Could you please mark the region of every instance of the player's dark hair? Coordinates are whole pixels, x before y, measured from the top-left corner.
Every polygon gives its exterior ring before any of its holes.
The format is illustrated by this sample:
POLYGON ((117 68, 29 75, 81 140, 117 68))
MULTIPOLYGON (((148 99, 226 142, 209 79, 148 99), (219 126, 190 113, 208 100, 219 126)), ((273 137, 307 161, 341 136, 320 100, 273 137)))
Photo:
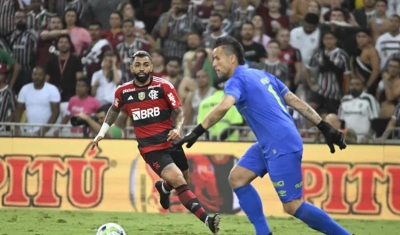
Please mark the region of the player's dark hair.
POLYGON ((97 21, 93 21, 95 22, 91 22, 89 25, 89 27, 92 26, 99 26, 100 28, 101 29, 102 29, 102 25, 101 22, 97 21))
POLYGON ((131 57, 131 63, 133 62, 136 57, 141 58, 148 57, 151 62, 152 60, 152 58, 148 52, 141 50, 140 50, 136 52, 132 55, 131 55, 130 59, 131 57))
POLYGON ((130 19, 127 19, 123 21, 122 25, 125 25, 127 23, 131 23, 133 27, 135 26, 135 22, 134 21, 130 19))
POLYGON ((78 78, 76 82, 76 83, 81 82, 85 84, 85 86, 90 87, 90 85, 88 79, 84 77, 80 77, 82 78, 78 78))
POLYGON ((239 66, 240 65, 244 65, 245 63, 244 54, 244 50, 242 45, 234 38, 230 36, 225 36, 227 37, 221 37, 217 39, 215 44, 215 48, 220 47, 222 47, 224 50, 226 54, 234 54, 237 58, 239 66))
POLYGON ((217 13, 213 13, 210 15, 210 19, 212 17, 217 17, 221 20, 219 21, 223 21, 223 16, 221 14, 217 13))
POLYGON ((271 39, 267 44, 268 45, 273 43, 277 44, 280 49, 281 45, 280 42, 275 39, 271 39))
POLYGON ((166 64, 167 64, 172 61, 174 61, 178 63, 179 65, 180 66, 181 66, 181 62, 182 62, 180 58, 178 57, 169 57, 166 64))
POLYGON ((251 25, 254 30, 254 24, 250 21, 246 21, 241 25, 240 29, 242 30, 244 25, 251 25))
POLYGON ((97 109, 95 113, 97 114, 103 112, 107 113, 110 108, 111 108, 112 104, 108 103, 103 105, 98 109, 97 109))

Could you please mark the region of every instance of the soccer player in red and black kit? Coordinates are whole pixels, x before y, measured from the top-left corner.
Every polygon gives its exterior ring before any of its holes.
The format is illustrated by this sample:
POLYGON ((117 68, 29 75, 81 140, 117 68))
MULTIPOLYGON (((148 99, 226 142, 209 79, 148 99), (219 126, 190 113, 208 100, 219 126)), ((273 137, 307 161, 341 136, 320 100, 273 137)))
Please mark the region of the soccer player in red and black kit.
POLYGON ((139 150, 145 161, 163 180, 156 182, 155 186, 160 194, 160 203, 164 209, 169 209, 169 199, 170 191, 174 188, 182 204, 197 217, 208 226, 215 235, 219 230, 220 217, 217 213, 213 216, 209 216, 201 206, 197 198, 189 189, 187 184, 188 178, 188 165, 186 156, 182 148, 172 147, 172 141, 182 138, 180 134, 184 121, 184 116, 180 101, 174 86, 169 82, 161 78, 150 76, 153 69, 153 65, 151 57, 146 51, 137 51, 131 58, 131 63, 130 68, 135 80, 123 84, 116 89, 115 94, 115 99, 98 134, 93 141, 92 145, 92 149, 97 146, 99 141, 103 139, 109 128, 117 118, 121 109, 124 105, 132 114, 134 130, 137 140, 139 150), (172 122, 171 116, 173 111, 176 116, 175 126, 172 122))

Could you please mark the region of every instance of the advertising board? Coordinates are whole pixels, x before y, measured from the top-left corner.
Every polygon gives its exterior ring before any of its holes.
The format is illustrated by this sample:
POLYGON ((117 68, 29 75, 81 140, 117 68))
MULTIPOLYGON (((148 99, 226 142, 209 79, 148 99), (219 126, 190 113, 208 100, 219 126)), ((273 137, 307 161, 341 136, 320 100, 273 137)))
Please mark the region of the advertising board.
MULTIPOLYGON (((169 211, 163 210, 158 203, 158 195, 153 183, 159 179, 144 162, 136 147, 137 143, 132 140, 105 140, 100 143, 100 149, 89 150, 90 139, 78 139, 0 138, 0 186, 1 208, 19 207, 50 208, 65 210, 76 210, 81 209, 98 211, 143 212, 165 213, 170 212, 187 212, 175 195, 171 196, 171 207, 169 211)), ((305 145, 303 161, 303 177, 304 199, 322 208, 336 218, 381 219, 400 219, 400 146, 371 146, 351 145, 344 151, 339 151, 335 154, 330 154, 328 147, 324 145, 305 145)), ((231 214, 242 214, 239 204, 228 183, 229 172, 251 143, 199 142, 186 151, 190 167, 190 187, 207 211, 231 214)), ((265 175, 264 179, 256 179, 253 184, 260 194, 266 215, 279 216, 286 216, 270 180, 265 175)))

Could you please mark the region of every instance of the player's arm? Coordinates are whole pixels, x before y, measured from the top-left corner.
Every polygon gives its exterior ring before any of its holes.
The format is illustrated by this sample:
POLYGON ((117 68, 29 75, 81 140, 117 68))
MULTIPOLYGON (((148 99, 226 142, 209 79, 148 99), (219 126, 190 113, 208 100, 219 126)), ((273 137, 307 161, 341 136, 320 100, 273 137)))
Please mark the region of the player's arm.
POLYGON ((214 125, 223 118, 230 108, 234 105, 236 101, 235 99, 232 95, 226 94, 225 94, 221 102, 219 103, 210 111, 202 122, 201 125, 204 129, 208 129, 214 125))
POLYGON ((288 91, 284 96, 284 100, 286 104, 294 109, 307 119, 316 125, 320 123, 322 119, 318 113, 310 106, 305 102, 300 99, 294 94, 292 92, 288 91))
POLYGON ((185 118, 184 116, 184 112, 182 106, 179 107, 174 109, 173 108, 173 113, 174 112, 176 116, 175 123, 175 129, 179 130, 181 132, 184 125, 185 118))

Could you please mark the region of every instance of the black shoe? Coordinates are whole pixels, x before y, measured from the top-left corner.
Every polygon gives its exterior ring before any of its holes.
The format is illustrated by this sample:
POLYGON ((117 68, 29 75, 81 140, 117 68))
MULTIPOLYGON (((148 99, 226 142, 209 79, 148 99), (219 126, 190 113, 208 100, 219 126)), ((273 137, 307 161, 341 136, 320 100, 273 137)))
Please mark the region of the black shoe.
POLYGON ((214 216, 212 217, 208 217, 206 224, 209 228, 213 234, 217 234, 219 232, 220 228, 219 226, 221 218, 220 218, 219 214, 214 214, 214 216))
POLYGON ((160 202, 161 206, 165 209, 169 209, 170 204, 170 200, 169 199, 170 193, 166 194, 166 192, 165 194, 162 188, 163 181, 157 181, 155 184, 155 186, 158 192, 159 192, 160 198, 160 202))

